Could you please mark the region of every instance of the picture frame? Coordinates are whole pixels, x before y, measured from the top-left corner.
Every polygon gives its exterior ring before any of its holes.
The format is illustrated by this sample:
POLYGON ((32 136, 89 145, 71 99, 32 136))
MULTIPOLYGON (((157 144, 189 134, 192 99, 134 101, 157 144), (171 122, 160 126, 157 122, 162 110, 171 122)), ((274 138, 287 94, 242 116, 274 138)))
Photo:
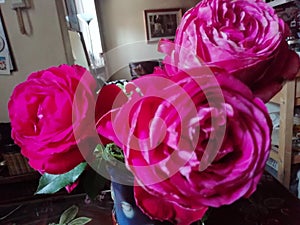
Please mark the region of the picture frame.
POLYGON ((182 9, 180 8, 169 8, 167 9, 152 9, 144 10, 144 17, 146 34, 146 38, 147 42, 155 42, 161 39, 162 38, 170 39, 174 39, 177 27, 179 24, 182 17, 182 9))
POLYGON ((7 33, 1 9, 0 10, 0 75, 11 75, 11 72, 17 70, 15 62, 13 55, 11 51, 11 47, 7 36, 7 33))

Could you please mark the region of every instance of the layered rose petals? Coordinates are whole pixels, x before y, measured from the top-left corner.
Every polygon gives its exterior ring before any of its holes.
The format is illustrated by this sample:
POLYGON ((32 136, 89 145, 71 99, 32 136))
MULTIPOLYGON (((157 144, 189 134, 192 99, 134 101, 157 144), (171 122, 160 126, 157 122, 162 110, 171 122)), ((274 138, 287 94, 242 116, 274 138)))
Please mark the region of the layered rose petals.
POLYGON ((116 142, 124 151, 127 168, 132 172, 139 187, 135 187, 136 201, 142 210, 153 219, 175 221, 179 224, 188 224, 200 218, 208 206, 216 207, 233 202, 242 197, 247 197, 254 192, 263 170, 270 148, 270 130, 271 125, 267 111, 262 101, 254 97, 249 89, 238 80, 226 74, 219 74, 216 78, 200 69, 193 71, 189 74, 181 72, 169 78, 157 75, 150 75, 134 80, 128 87, 131 94, 128 101, 121 107, 113 110, 101 119, 98 124, 99 133, 116 142), (158 199, 168 209, 168 213, 162 215, 154 209, 152 203, 158 199), (190 213, 189 219, 181 212, 182 208, 190 213), (141 192, 148 193, 142 196, 141 192))
POLYGON ((135 185, 134 190, 134 195, 137 204, 143 212, 147 215, 152 219, 158 219, 162 221, 170 221, 175 224, 185 225, 189 225, 193 222, 198 221, 202 219, 208 208, 203 206, 196 209, 192 209, 183 207, 176 202, 168 201, 167 199, 163 199, 154 195, 150 194, 141 187, 135 185), (159 202, 159 207, 157 206, 159 202))
POLYGON ((20 145, 22 154, 29 159, 29 164, 35 169, 43 173, 46 172, 54 174, 64 173, 72 169, 77 165, 84 160, 78 146, 80 144, 80 149, 88 152, 94 149, 97 136, 95 130, 94 112, 96 101, 96 91, 97 85, 96 81, 90 73, 83 67, 75 66, 61 65, 32 73, 27 80, 15 87, 8 104, 8 109, 12 127, 12 136, 16 144, 20 145))
POLYGON ((180 70, 184 70, 204 65, 215 67, 228 72, 243 82, 254 92, 255 96, 260 97, 265 103, 280 90, 284 81, 289 80, 294 78, 300 67, 299 55, 289 49, 286 39, 289 34, 289 29, 282 19, 278 18, 273 8, 266 3, 260 0, 238 0, 234 1, 218 0, 203 0, 185 14, 178 28, 174 42, 162 40, 159 47, 161 51, 168 54, 164 61, 166 65, 166 69, 170 75, 180 70))

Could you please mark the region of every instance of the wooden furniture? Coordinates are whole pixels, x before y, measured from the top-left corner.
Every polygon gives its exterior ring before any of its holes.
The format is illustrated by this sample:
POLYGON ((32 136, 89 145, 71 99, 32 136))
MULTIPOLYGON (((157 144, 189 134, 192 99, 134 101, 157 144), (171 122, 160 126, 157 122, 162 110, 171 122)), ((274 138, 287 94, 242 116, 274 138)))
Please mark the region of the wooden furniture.
POLYGON ((300 200, 293 195, 280 184, 277 180, 267 173, 265 173, 259 183, 256 192, 248 199, 241 199, 230 205, 221 207, 217 209, 213 209, 209 216, 209 220, 204 225, 218 225, 222 224, 227 225, 259 225, 299 225, 300 217, 300 200))
POLYGON ((1 195, 0 200, 0 205, 8 202, 21 201, 19 200, 31 199, 37 187, 39 178, 40 177, 39 173, 33 170, 28 164, 27 159, 21 155, 19 146, 15 145, 11 137, 11 127, 10 123, 0 123, 0 191, 1 195))
MULTIPOLYGON (((265 172, 260 182, 255 193, 248 199, 241 199, 231 205, 223 206, 217 209, 213 209, 209 215, 209 220, 204 224, 209 225, 218 225, 222 224, 227 225, 253 225, 257 224, 264 225, 299 225, 300 217, 300 201, 282 186, 278 181, 265 172)), ((111 213, 112 206, 110 200, 106 201, 89 202, 85 200, 85 195, 80 194, 78 195, 68 195, 36 200, 25 201, 11 204, 0 205, 0 224, 6 225, 17 224, 44 225, 54 222, 58 222, 60 216, 63 211, 74 204, 79 207, 79 212, 78 216, 85 216, 93 219, 88 225, 112 225, 111 213)))
POLYGON ((289 190, 291 178, 291 168, 293 164, 300 163, 300 155, 293 147, 292 142, 293 138, 294 110, 295 106, 300 106, 300 71, 297 75, 297 80, 289 81, 284 85, 282 89, 277 95, 272 98, 270 102, 278 104, 280 108, 280 118, 279 137, 279 141, 278 146, 272 145, 272 149, 269 157, 277 162, 278 168, 277 175, 274 176, 289 190))
MULTIPOLYGON (((34 196, 34 194, 38 185, 39 176, 41 176, 36 172, 32 172, 34 173, 30 173, 12 176, 0 176, 0 190, 1 194, 0 201, 0 205, 9 203, 14 202, 23 201, 27 199, 32 199, 34 196)), ((40 196, 35 196, 37 198, 40 196)))
POLYGON ((112 225, 112 218, 111 214, 112 210, 112 206, 111 202, 105 201, 87 201, 85 194, 78 194, 76 195, 66 195, 54 196, 50 197, 17 202, 9 204, 1 205, 0 203, 0 224, 6 225, 19 224, 41 225, 45 225, 53 223, 58 223, 61 214, 67 209, 74 205, 78 206, 79 210, 78 214, 75 218, 82 217, 87 217, 93 219, 88 225, 112 225))

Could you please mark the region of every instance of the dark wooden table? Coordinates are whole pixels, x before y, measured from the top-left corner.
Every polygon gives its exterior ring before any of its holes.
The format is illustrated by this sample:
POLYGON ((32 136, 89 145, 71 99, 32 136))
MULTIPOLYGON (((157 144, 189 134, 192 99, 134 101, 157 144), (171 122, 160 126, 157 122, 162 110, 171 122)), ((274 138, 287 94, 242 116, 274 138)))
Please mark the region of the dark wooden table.
POLYGON ((58 223, 61 214, 67 209, 73 205, 79 206, 79 211, 76 218, 82 216, 91 218, 92 220, 88 225, 112 225, 111 211, 112 207, 112 203, 106 201, 102 202, 98 200, 92 201, 86 201, 86 194, 78 194, 74 195, 70 195, 50 197, 28 201, 4 205, 0 206, 0 225, 47 225, 50 223, 58 223))
POLYGON ((260 182, 255 193, 248 199, 242 199, 231 205, 212 210, 206 225, 300 225, 300 201, 297 197, 293 195, 273 177, 267 173, 265 173, 260 182))
MULTIPOLYGON (((257 190, 249 199, 242 199, 229 206, 224 206, 217 209, 212 209, 208 221, 204 224, 209 225, 300 225, 300 200, 294 196, 270 175, 266 173, 262 178, 257 190)), ((80 207, 78 216, 85 216, 93 219, 88 225, 112 225, 111 214, 111 210, 112 206, 110 201, 99 201, 87 202, 84 194, 77 194, 75 195, 66 195, 49 197, 23 201, 0 205, 0 217, 7 215, 6 218, 0 218, 0 225, 47 225, 52 222, 58 223, 59 218, 62 212, 74 204, 80 207), (17 209, 9 215, 8 214, 15 209, 17 209)))

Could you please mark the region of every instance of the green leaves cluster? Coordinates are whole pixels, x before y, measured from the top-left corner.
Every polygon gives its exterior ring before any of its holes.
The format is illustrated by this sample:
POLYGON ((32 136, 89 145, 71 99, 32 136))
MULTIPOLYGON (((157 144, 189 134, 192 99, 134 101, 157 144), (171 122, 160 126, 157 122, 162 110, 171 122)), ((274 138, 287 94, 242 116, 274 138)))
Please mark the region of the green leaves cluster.
POLYGON ((64 187, 71 184, 75 182, 85 169, 87 165, 87 163, 83 162, 85 163, 81 163, 69 172, 63 174, 55 175, 46 173, 40 178, 38 187, 36 193, 37 194, 51 194, 55 193, 64 187))
MULTIPOLYGON (((44 173, 40 179, 39 184, 37 190, 35 194, 53 194, 60 190, 68 185, 73 184, 85 171, 84 182, 84 187, 86 192, 92 199, 96 197, 99 192, 105 185, 106 179, 100 175, 99 171, 107 170, 105 167, 107 162, 114 164, 116 160, 124 162, 124 156, 122 150, 112 143, 105 146, 99 145, 94 149, 95 160, 91 166, 93 168, 97 171, 91 169, 87 170, 88 166, 86 162, 81 163, 71 170, 63 174, 57 174, 59 175, 44 173)), ((78 212, 78 207, 74 205, 65 211, 64 211, 60 218, 59 223, 52 223, 48 225, 82 225, 86 224, 92 220, 90 218, 84 217, 75 218, 78 212)))
POLYGON ((124 162, 124 155, 122 150, 117 146, 113 143, 109 143, 104 147, 101 145, 97 145, 97 146, 94 152, 96 156, 96 158, 102 160, 102 159, 108 162, 109 162, 113 163, 116 160, 123 162, 124 162))
POLYGON ((104 186, 106 181, 106 179, 100 175, 106 171, 106 163, 110 163, 115 164, 116 160, 124 162, 124 155, 121 149, 113 143, 109 143, 104 147, 101 145, 97 145, 94 151, 95 160, 91 166, 94 169, 86 170, 87 166, 88 166, 86 162, 81 163, 69 172, 62 174, 58 174, 56 175, 52 174, 44 173, 40 179, 36 194, 53 194, 57 192, 68 185, 73 183, 85 172, 84 182, 84 186, 85 190, 89 196, 93 199, 104 186), (92 170, 95 169, 96 171, 92 170))
POLYGON ((48 225, 84 225, 90 222, 92 220, 89 218, 85 217, 81 217, 75 218, 78 213, 79 208, 75 205, 72 205, 71 207, 64 211, 60 217, 59 223, 52 223, 48 225))

